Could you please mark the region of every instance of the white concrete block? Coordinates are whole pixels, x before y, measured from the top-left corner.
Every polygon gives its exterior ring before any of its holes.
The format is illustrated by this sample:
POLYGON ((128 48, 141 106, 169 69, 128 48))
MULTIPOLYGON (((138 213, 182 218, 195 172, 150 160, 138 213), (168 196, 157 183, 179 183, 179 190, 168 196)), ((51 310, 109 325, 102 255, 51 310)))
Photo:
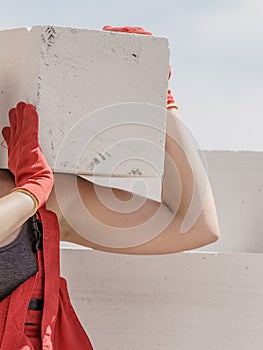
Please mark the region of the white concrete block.
POLYGON ((262 254, 244 254, 193 252, 159 256, 134 256, 113 254, 83 249, 62 249, 62 272, 68 281, 71 298, 79 317, 90 336, 96 350, 114 349, 115 350, 164 350, 212 350, 258 350, 263 348, 263 287, 262 270, 263 258, 262 254))
POLYGON ((237 152, 233 151, 205 151, 204 154, 207 160, 208 172, 215 200, 218 215, 219 225, 221 236, 217 242, 199 249, 203 251, 241 253, 263 253, 263 183, 262 179, 263 169, 263 152, 241 151, 237 152))
MULTIPOLYGON (((166 38, 141 35, 49 26, 37 26, 29 30, 24 28, 0 31, 0 98, 1 128, 7 121, 7 111, 20 99, 36 105, 40 118, 40 140, 43 151, 50 165, 55 171, 66 172, 77 172, 83 174, 92 174, 126 176, 132 175, 150 177, 161 177, 163 169, 166 116, 165 112, 169 55, 168 42, 166 38)), ((6 167, 6 150, 0 149, 0 167, 6 167)))

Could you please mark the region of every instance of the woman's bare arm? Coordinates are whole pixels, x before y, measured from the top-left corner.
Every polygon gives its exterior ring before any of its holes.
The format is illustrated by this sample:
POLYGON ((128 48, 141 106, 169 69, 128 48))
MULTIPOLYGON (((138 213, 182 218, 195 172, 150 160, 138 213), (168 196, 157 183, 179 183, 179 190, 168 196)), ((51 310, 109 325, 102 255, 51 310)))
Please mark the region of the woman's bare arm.
POLYGON ((10 194, 11 189, 15 187, 7 171, 0 170, 0 184, 1 182, 0 191, 0 246, 8 244, 15 239, 20 230, 22 225, 32 214, 35 208, 35 204, 32 198, 25 194, 21 192, 14 192, 10 194))
POLYGON ((35 204, 32 198, 25 194, 20 192, 14 192, 0 199, 0 245, 5 245, 9 243, 13 240, 20 230, 22 224, 31 216, 35 208, 35 204))
MULTIPOLYGON (((86 217, 80 214, 80 207, 78 196, 69 191, 70 183, 77 178, 73 175, 56 174, 56 185, 60 196, 64 189, 63 199, 58 200, 54 189, 47 203, 48 208, 57 212, 61 229, 61 239, 67 241, 110 252, 132 254, 158 254, 173 253, 196 248, 209 244, 217 240, 219 236, 219 232, 215 204, 207 175, 198 154, 175 109, 167 111, 167 124, 165 169, 163 179, 163 191, 162 204, 146 198, 140 208, 129 213, 122 213, 121 208, 134 196, 126 191, 99 186, 80 178, 76 180, 81 198, 86 208, 86 217), (125 247, 115 239, 115 233, 122 228, 124 237, 127 229, 133 230, 134 234, 142 236, 142 243, 125 247), (116 243, 115 247, 111 245, 94 243, 97 237, 107 234, 116 243), (112 202, 112 191, 121 202, 119 211, 112 210, 104 204, 112 202), (100 201, 97 195, 98 190, 103 201, 100 201)), ((134 195, 135 202, 142 200, 140 196, 134 195)))

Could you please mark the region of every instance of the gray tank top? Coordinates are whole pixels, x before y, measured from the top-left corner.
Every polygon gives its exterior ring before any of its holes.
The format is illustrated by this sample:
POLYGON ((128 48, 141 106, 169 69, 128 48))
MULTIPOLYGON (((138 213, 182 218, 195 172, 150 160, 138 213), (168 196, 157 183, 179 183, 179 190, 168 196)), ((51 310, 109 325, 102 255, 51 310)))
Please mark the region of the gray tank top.
POLYGON ((19 234, 14 241, 7 245, 0 248, 0 300, 4 299, 7 296, 16 288, 22 283, 37 272, 37 262, 35 253, 33 251, 34 236, 33 231, 31 225, 31 217, 23 224, 19 234))

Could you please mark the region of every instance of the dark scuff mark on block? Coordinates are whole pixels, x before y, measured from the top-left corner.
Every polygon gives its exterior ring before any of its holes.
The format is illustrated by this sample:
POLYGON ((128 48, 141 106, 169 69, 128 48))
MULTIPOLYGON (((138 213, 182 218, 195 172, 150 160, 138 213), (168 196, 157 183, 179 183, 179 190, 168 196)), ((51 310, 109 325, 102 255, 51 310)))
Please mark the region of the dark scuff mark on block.
POLYGON ((138 168, 135 168, 131 169, 128 173, 128 174, 133 175, 142 175, 143 174, 141 170, 138 168))
POLYGON ((37 88, 36 99, 36 104, 39 104, 40 102, 40 88, 41 84, 40 83, 41 78, 42 77, 38 76, 37 88))
POLYGON ((48 49, 49 48, 54 44, 56 35, 56 32, 53 26, 49 26, 45 29, 44 34, 41 35, 42 42, 47 45, 48 49))
POLYGON ((101 163, 102 163, 107 160, 106 154, 108 157, 112 157, 111 156, 108 152, 104 151, 102 155, 102 152, 100 152, 96 151, 96 152, 98 155, 98 156, 93 158, 93 160, 89 163, 88 168, 89 171, 93 171, 95 167, 96 166, 101 163))

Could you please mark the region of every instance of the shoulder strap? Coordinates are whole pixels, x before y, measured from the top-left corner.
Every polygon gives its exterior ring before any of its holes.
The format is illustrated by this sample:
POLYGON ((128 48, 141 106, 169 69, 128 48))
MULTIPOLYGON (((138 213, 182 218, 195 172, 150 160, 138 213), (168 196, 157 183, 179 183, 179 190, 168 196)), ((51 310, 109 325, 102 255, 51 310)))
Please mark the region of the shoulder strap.
POLYGON ((59 244, 60 240, 60 234, 58 221, 55 213, 46 209, 45 207, 39 208, 39 213, 43 229, 43 256, 44 278, 45 281, 44 286, 44 306, 42 320, 42 332, 43 344, 48 343, 53 333, 57 317, 59 302, 60 274, 60 256, 59 252, 60 248, 59 244))

